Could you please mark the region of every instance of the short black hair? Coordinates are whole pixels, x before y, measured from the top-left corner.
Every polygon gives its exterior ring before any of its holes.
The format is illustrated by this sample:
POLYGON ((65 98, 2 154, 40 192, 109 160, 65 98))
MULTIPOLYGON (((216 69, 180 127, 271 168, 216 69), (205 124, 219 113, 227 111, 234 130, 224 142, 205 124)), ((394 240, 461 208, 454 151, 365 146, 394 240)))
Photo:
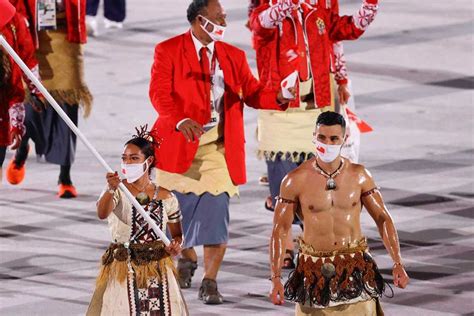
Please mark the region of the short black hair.
POLYGON ((193 0, 188 7, 187 12, 187 18, 189 22, 189 23, 193 23, 197 16, 203 13, 203 11, 207 8, 209 1, 210 0, 193 0))
POLYGON ((341 125, 341 126, 344 132, 346 128, 346 123, 344 117, 340 114, 335 112, 329 111, 325 112, 324 112, 319 115, 316 122, 316 126, 323 125, 330 126, 337 125, 341 125))

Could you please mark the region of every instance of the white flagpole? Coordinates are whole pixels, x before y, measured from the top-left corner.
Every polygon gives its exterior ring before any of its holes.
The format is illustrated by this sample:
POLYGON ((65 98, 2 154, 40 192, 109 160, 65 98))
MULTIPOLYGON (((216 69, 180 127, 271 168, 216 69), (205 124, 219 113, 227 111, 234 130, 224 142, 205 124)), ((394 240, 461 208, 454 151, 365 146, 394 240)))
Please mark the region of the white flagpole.
MULTIPOLYGON (((69 127, 84 144, 100 163, 108 172, 114 172, 108 164, 70 119, 51 95, 31 71, 8 43, 4 37, 0 33, 0 45, 4 47, 7 52, 11 56, 26 75, 34 84, 69 127)), ((170 245, 170 241, 165 234, 145 211, 135 198, 126 187, 123 183, 120 183, 119 187, 137 210, 149 224, 155 232, 166 245, 170 245)))

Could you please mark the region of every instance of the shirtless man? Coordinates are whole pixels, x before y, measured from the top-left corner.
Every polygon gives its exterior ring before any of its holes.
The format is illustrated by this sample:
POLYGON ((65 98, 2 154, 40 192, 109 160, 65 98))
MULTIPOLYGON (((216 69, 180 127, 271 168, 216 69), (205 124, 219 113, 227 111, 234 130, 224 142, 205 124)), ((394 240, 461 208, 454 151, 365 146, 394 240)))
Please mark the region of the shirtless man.
POLYGON ((282 183, 274 217, 274 227, 270 243, 271 274, 272 288, 270 298, 274 304, 279 305, 284 302, 284 297, 296 303, 296 315, 326 315, 334 311, 337 315, 384 315, 377 300, 384 293, 385 283, 368 251, 367 244, 361 230, 360 217, 363 205, 376 223, 384 245, 394 262, 393 271, 394 285, 404 289, 408 283, 409 278, 403 266, 397 233, 393 221, 369 172, 361 165, 355 164, 340 156, 341 147, 345 140, 345 122, 342 116, 334 112, 324 112, 317 119, 314 140, 316 147, 316 157, 307 161, 287 175, 282 183), (281 281, 281 268, 285 252, 285 241, 295 213, 304 221, 303 237, 299 239, 300 252, 296 269, 291 273, 284 287, 281 281))

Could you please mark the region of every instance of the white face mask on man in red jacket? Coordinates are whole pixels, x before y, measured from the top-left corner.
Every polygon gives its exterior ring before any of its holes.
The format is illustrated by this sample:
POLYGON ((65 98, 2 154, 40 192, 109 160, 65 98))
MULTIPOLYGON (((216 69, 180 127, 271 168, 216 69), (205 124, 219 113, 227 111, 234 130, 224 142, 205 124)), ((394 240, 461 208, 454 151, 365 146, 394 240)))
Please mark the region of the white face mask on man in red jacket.
POLYGON ((205 21, 205 25, 200 24, 201 28, 210 36, 213 41, 221 41, 223 40, 226 28, 225 26, 222 26, 214 23, 201 15, 198 15, 205 21), (212 31, 210 31, 206 28, 210 25, 212 26, 212 31))

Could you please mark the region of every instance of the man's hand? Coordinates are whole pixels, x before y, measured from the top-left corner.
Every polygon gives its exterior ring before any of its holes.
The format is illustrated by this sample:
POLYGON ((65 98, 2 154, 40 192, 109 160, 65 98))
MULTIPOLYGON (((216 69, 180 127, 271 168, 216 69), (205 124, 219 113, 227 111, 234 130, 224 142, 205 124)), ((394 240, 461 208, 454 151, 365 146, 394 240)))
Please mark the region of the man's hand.
POLYGON ((337 89, 340 104, 344 105, 347 104, 348 101, 351 96, 347 84, 342 84, 338 86, 338 91, 337 89))
POLYGON ((15 150, 18 149, 21 143, 22 139, 22 133, 18 131, 15 129, 16 130, 11 130, 11 132, 12 144, 10 148, 11 150, 15 150))
POLYGON ((182 250, 182 238, 174 238, 170 241, 172 242, 164 249, 173 257, 174 257, 180 254, 182 250))
POLYGON ((205 132, 202 126, 198 123, 191 119, 186 119, 177 126, 178 131, 180 131, 184 136, 188 142, 200 141, 199 140, 201 136, 204 132, 205 132))
POLYGON ((284 304, 284 288, 280 278, 276 277, 272 279, 272 287, 270 295, 270 299, 274 305, 280 305, 284 304))
POLYGON ((277 100, 279 104, 283 105, 295 100, 296 96, 296 91, 294 87, 290 88, 288 88, 288 92, 289 92, 292 94, 293 98, 289 99, 285 98, 283 95, 282 91, 280 90, 277 96, 277 100))
POLYGON ((403 289, 406 287, 410 280, 402 264, 395 264, 392 272, 394 281, 394 285, 398 287, 403 289))

